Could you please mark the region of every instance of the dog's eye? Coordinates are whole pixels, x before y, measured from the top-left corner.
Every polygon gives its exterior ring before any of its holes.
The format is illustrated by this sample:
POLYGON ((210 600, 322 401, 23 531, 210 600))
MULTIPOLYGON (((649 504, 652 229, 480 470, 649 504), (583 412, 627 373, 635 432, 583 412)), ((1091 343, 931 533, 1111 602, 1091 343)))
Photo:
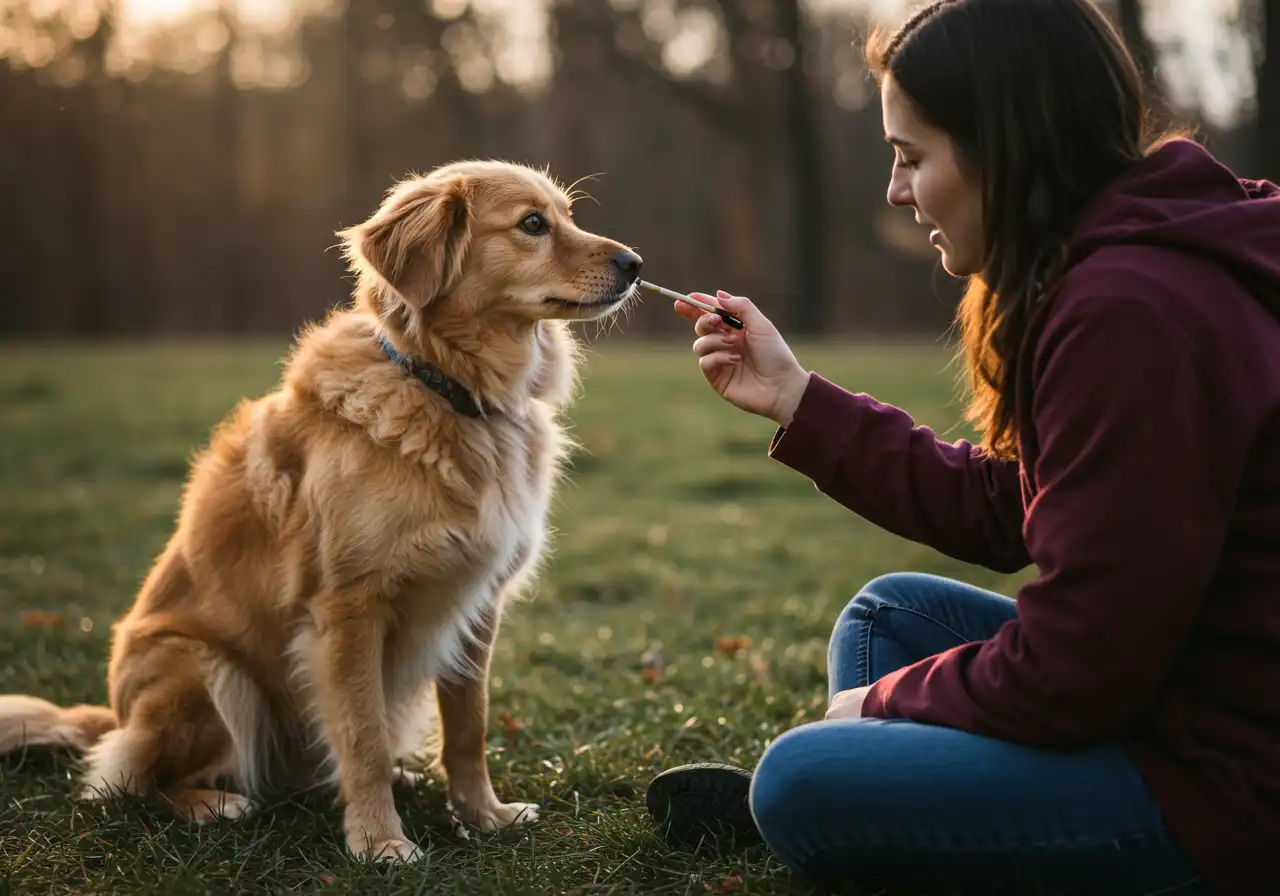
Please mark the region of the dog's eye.
POLYGON ((542 214, 534 212, 528 215, 520 221, 519 226, 521 230, 530 235, 541 235, 549 232, 550 229, 548 220, 542 214))

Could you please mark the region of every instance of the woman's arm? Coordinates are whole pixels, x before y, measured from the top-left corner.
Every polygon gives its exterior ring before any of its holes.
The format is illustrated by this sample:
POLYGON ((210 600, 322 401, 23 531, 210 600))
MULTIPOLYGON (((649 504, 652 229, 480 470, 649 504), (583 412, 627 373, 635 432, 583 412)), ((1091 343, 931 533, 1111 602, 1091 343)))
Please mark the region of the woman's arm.
POLYGON ((694 352, 706 380, 723 398, 738 407, 774 421, 780 428, 770 447, 771 456, 811 478, 821 491, 883 528, 932 547, 955 558, 1012 573, 1029 562, 1021 535, 1023 512, 1018 465, 992 460, 965 442, 945 443, 925 427, 917 427, 905 412, 842 389, 802 367, 774 325, 747 299, 721 291, 715 297, 695 292, 698 299, 728 310, 745 323, 744 333, 733 332, 716 316, 675 301, 676 312, 695 322, 694 352))
POLYGON ((817 489, 881 528, 940 551, 948 556, 1003 572, 1017 572, 1030 562, 1022 537, 1023 507, 1018 463, 991 458, 967 441, 945 442, 927 427, 916 425, 908 413, 864 395, 851 393, 812 373, 807 388, 787 427, 778 429, 769 450, 770 456, 813 480, 817 489))

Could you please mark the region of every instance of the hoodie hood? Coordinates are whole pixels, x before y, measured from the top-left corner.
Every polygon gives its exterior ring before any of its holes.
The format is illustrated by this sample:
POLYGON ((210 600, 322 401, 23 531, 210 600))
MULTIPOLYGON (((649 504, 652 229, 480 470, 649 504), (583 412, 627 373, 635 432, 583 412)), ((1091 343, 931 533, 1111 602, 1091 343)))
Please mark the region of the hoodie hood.
POLYGON ((1180 138, 1165 143, 1108 185, 1084 210, 1068 247, 1071 267, 1102 247, 1128 244, 1162 247, 1206 257, 1231 272, 1275 317, 1280 318, 1280 188, 1271 182, 1238 178, 1197 142, 1180 138))

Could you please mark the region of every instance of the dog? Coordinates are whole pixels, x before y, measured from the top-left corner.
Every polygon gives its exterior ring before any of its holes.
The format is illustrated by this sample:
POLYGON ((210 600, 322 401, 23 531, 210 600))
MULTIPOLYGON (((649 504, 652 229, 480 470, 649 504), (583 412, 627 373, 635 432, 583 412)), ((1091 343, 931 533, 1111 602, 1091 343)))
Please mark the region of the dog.
POLYGON ((268 795, 336 785, 347 847, 355 855, 413 862, 423 854, 406 836, 392 795, 398 764, 434 734, 455 819, 483 832, 537 819, 535 805, 498 800, 486 765, 489 660, 504 606, 527 590, 546 552, 548 507, 572 443, 559 417, 578 391, 581 348, 570 323, 608 318, 634 297, 642 259, 624 244, 581 229, 573 222, 570 195, 543 172, 507 162, 464 160, 398 182, 367 221, 337 232, 355 283, 352 301, 299 331, 276 390, 233 408, 191 465, 175 530, 145 579, 132 607, 113 627, 108 679, 110 707, 60 707, 34 696, 0 695, 0 752, 39 744, 84 751, 81 799, 122 791, 159 799, 197 822, 246 815, 268 795))

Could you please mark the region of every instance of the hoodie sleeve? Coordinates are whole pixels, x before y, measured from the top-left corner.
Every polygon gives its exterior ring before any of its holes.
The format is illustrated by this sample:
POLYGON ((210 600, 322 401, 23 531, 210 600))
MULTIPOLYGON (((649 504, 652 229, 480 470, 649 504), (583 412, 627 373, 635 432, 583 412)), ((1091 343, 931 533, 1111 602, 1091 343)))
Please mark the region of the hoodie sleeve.
POLYGON ((1071 745, 1113 735, 1154 696, 1197 617, 1223 545, 1251 438, 1228 388, 1215 376, 1219 367, 1200 356, 1192 325, 1179 321, 1154 295, 1083 300, 1051 321, 1038 346, 1032 416, 1040 452, 1032 470, 1039 489, 1027 512, 1024 537, 1040 574, 1018 592, 1018 615, 989 640, 963 645, 890 674, 872 685, 863 709, 865 716, 908 718, 1035 745, 1071 745))
POLYGON ((951 443, 940 440, 928 427, 916 425, 906 412, 863 395, 851 393, 812 373, 810 381, 789 428, 775 432, 769 456, 810 478, 817 489, 879 527, 963 561, 1005 572, 1017 572, 1029 563, 1022 537, 1023 507, 1018 463, 995 460, 964 440, 951 443))

